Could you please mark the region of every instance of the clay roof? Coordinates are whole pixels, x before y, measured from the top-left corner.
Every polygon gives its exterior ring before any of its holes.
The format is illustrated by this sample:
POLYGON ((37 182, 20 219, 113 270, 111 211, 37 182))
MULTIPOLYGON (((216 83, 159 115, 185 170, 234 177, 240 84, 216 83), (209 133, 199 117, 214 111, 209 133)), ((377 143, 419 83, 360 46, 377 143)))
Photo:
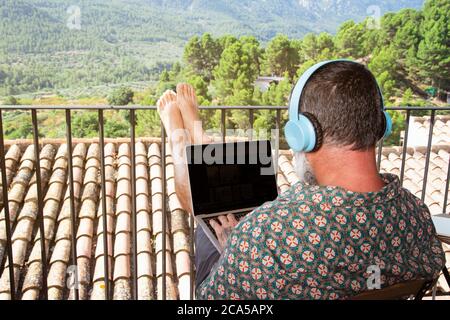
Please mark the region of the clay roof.
MULTIPOLYGON (((426 189, 425 202, 428 206, 432 214, 442 214, 443 212, 450 213, 450 203, 447 204, 447 208, 443 208, 445 193, 447 175, 447 171, 449 166, 450 154, 450 145, 436 145, 431 150, 427 182, 426 189)), ((405 165, 403 186, 409 190, 418 197, 421 198, 423 188, 426 159, 426 147, 407 148, 405 165)), ((381 173, 389 172, 400 176, 400 172, 402 163, 402 153, 403 149, 401 147, 383 148, 381 167, 381 173)))
MULTIPOLYGON (((105 146, 106 210, 108 229, 108 252, 104 251, 103 242, 104 228, 102 219, 100 163, 100 148, 96 140, 80 140, 75 143, 72 158, 74 169, 74 196, 78 222, 76 227, 78 274, 81 283, 79 293, 81 299, 103 299, 105 295, 104 259, 108 259, 114 299, 131 299, 132 218, 131 195, 131 155, 130 144, 123 140, 112 140, 105 146)), ((181 207, 175 192, 173 160, 169 154, 166 158, 167 204, 167 220, 166 231, 162 226, 163 191, 160 143, 148 139, 136 143, 136 203, 138 278, 138 299, 160 299, 162 290, 162 256, 166 255, 166 266, 167 298, 172 299, 189 299, 191 282, 190 245, 190 220, 188 215, 181 207), (162 249, 163 237, 166 237, 166 253, 162 249)), ((12 228, 12 240, 16 286, 21 299, 38 299, 41 288, 41 255, 40 236, 37 226, 37 196, 34 172, 34 146, 9 144, 6 158, 8 190, 12 228)), ((70 198, 67 186, 68 172, 67 145, 54 142, 48 143, 44 140, 40 154, 41 182, 44 193, 44 218, 46 247, 49 264, 48 277, 48 299, 69 299, 73 298, 66 285, 66 274, 71 272, 71 249, 70 198)), ((433 213, 441 213, 450 153, 450 146, 435 146, 432 150, 426 196, 426 201, 433 213)), ((408 148, 407 154, 404 186, 420 197, 422 188, 425 159, 425 148, 408 148)), ((5 263, 0 275, 0 299, 10 299, 8 263, 6 256, 6 237, 3 205, 0 205, 0 262, 4 257, 5 263)), ((290 152, 282 151, 279 158, 278 184, 282 192, 299 181, 292 164, 290 152)), ((382 159, 382 172, 400 173, 402 148, 384 148, 382 159)))
MULTIPOLYGON (((103 247, 103 232, 100 173, 100 152, 98 143, 77 143, 73 151, 75 207, 79 217, 76 232, 80 287, 79 292, 81 299, 103 299, 105 295, 104 260, 108 256, 114 299, 131 299, 131 276, 131 182, 130 145, 126 143, 110 143, 105 146, 106 182, 106 205, 108 229, 108 254, 103 247)), ((189 218, 186 212, 181 209, 174 190, 173 163, 169 154, 166 159, 166 172, 168 201, 166 230, 162 230, 162 174, 160 144, 137 142, 136 147, 136 202, 138 278, 138 294, 140 299, 152 299, 161 298, 162 286, 162 255, 166 254, 167 294, 168 299, 190 299, 189 218), (162 239, 165 235, 167 243, 166 252, 162 252, 162 239)), ((7 154, 10 212, 13 233, 12 238, 15 278, 22 299, 38 299, 41 287, 41 272, 40 237, 37 231, 37 200, 34 170, 34 148, 31 144, 22 152, 18 146, 11 146, 7 154)), ((45 144, 42 149, 40 158, 42 185, 45 191, 44 211, 45 234, 49 260, 48 287, 48 299, 69 299, 73 298, 66 286, 66 272, 70 271, 71 235, 69 189, 67 185, 68 166, 66 145, 45 144)), ((0 299, 10 299, 8 263, 6 256, 6 237, 3 207, 0 216, 0 260, 6 260, 0 279, 0 299)))
MULTIPOLYGON (((413 117, 413 115, 410 119, 408 138, 408 146, 414 147, 421 146, 427 146, 429 134, 431 116, 417 117, 413 117)), ((450 145, 450 115, 444 115, 440 116, 436 116, 433 131, 433 138, 432 145, 450 145)))

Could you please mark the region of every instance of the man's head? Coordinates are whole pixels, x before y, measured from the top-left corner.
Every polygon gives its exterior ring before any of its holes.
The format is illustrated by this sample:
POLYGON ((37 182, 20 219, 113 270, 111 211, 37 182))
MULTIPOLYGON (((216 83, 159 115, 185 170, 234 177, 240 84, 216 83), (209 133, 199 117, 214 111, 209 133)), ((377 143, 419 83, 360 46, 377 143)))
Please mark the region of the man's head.
MULTIPOLYGON (((321 149, 327 149, 332 148, 336 150, 362 152, 372 152, 385 129, 385 122, 382 107, 382 102, 375 78, 367 68, 359 64, 348 62, 337 62, 324 66, 314 73, 305 86, 301 99, 300 111, 309 113, 315 116, 322 128, 323 134, 323 146, 315 153, 321 153, 321 149)), ((307 157, 303 154, 296 153, 296 165, 300 175, 305 173, 300 162, 305 162, 310 167, 307 162, 313 158, 312 154, 307 157)))
POLYGON ((349 62, 337 62, 325 66, 320 69, 310 78, 305 87, 301 98, 300 111, 310 113, 316 117, 322 128, 324 139, 323 143, 341 147, 349 147, 353 150, 358 151, 367 150, 374 147, 385 129, 381 99, 375 79, 371 72, 362 65, 349 62))

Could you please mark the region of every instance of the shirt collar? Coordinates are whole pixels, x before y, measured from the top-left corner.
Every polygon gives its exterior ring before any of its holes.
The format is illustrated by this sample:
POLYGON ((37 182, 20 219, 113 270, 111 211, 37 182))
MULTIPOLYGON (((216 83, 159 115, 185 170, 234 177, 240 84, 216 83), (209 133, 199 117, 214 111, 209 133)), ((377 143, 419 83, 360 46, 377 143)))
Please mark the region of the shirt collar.
POLYGON ((324 201, 335 207, 369 206, 369 205, 383 203, 387 202, 395 198, 399 195, 401 188, 400 180, 396 175, 388 174, 382 174, 381 177, 386 184, 379 192, 359 193, 346 190, 340 187, 328 186, 327 187, 306 185, 299 182, 293 186, 295 193, 302 192, 306 194, 321 194, 324 201))

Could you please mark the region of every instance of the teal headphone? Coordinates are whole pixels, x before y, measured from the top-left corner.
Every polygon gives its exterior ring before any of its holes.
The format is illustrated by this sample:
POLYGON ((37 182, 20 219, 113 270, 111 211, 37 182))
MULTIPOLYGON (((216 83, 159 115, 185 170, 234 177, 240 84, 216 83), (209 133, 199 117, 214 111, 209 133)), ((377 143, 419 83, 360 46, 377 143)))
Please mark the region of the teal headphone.
MULTIPOLYGON (((314 75, 314 73, 324 66, 339 62, 347 62, 359 64, 350 60, 332 60, 330 61, 325 61, 317 64, 308 69, 301 77, 294 88, 291 95, 289 103, 289 120, 285 127, 285 136, 289 145, 294 152, 313 152, 319 150, 323 141, 323 135, 321 126, 315 116, 309 113, 303 113, 299 110, 301 103, 300 103, 303 91, 310 78, 314 75)), ((389 137, 392 131, 392 120, 389 114, 385 111, 383 98, 380 87, 377 84, 377 88, 380 95, 385 125, 384 132, 380 139, 389 137)))

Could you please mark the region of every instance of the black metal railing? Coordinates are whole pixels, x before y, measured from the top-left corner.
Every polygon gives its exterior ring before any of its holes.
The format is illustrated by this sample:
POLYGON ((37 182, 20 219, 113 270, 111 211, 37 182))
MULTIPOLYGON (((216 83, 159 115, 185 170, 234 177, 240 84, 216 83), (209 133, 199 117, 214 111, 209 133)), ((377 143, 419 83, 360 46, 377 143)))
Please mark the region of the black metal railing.
MULTIPOLYGON (((12 234, 8 201, 8 191, 6 177, 4 132, 3 127, 3 111, 31 111, 31 118, 33 130, 33 141, 35 152, 34 158, 38 204, 37 218, 41 245, 42 278, 41 299, 47 299, 47 284, 48 258, 46 254, 43 206, 43 192, 41 184, 39 153, 39 130, 37 112, 45 110, 60 110, 65 111, 66 132, 66 139, 68 151, 68 184, 70 196, 71 246, 71 258, 73 266, 77 264, 76 232, 77 220, 75 209, 73 165, 72 160, 72 111, 89 110, 98 112, 99 130, 101 188, 102 192, 101 199, 103 229, 103 253, 108 256, 108 228, 106 207, 105 146, 104 111, 113 110, 129 110, 130 116, 131 173, 131 204, 132 210, 131 215, 132 253, 131 257, 132 281, 132 299, 138 299, 137 262, 136 183, 136 153, 135 149, 136 139, 136 110, 156 110, 155 106, 30 106, 21 105, 17 106, 0 106, 0 166, 2 177, 4 212, 5 216, 6 248, 7 257, 9 262, 10 295, 13 300, 18 298, 14 278, 14 265, 12 247, 12 234)), ((400 179, 403 184, 405 173, 405 166, 408 144, 409 125, 411 114, 418 111, 430 113, 430 124, 422 191, 422 200, 425 199, 428 175, 433 139, 433 133, 436 115, 441 112, 449 113, 450 107, 390 107, 389 111, 406 113, 405 134, 402 153, 402 162, 400 172, 400 179)), ((275 121, 276 137, 272 137, 275 141, 275 159, 278 159, 281 138, 279 132, 282 128, 282 112, 286 112, 287 107, 273 106, 219 106, 217 107, 201 107, 202 110, 219 110, 221 114, 221 137, 224 142, 226 138, 226 111, 231 110, 249 110, 249 129, 254 129, 255 111, 264 110, 275 110, 275 121)), ((167 246, 165 232, 167 226, 166 211, 166 150, 165 146, 166 136, 165 131, 161 123, 161 166, 163 194, 162 209, 162 228, 163 232, 162 243, 162 299, 166 299, 166 268, 167 264, 166 255, 167 246)), ((111 299, 112 295, 109 265, 109 257, 104 257, 104 276, 106 296, 107 300, 111 299)), ((194 282, 195 274, 193 266, 194 248, 192 240, 190 246, 191 270, 190 269, 191 283, 190 298, 194 298, 194 282)), ((444 193, 443 213, 445 213, 448 200, 450 173, 450 158, 447 170, 446 185, 444 193)), ((378 166, 380 169, 384 141, 380 141, 378 151, 378 166)), ((193 217, 190 215, 190 235, 193 240, 193 217)), ((74 298, 79 299, 78 289, 75 285, 74 292, 74 298)), ((250 133, 249 140, 254 137, 250 133)), ((0 267, 4 262, 0 260, 0 267)))

